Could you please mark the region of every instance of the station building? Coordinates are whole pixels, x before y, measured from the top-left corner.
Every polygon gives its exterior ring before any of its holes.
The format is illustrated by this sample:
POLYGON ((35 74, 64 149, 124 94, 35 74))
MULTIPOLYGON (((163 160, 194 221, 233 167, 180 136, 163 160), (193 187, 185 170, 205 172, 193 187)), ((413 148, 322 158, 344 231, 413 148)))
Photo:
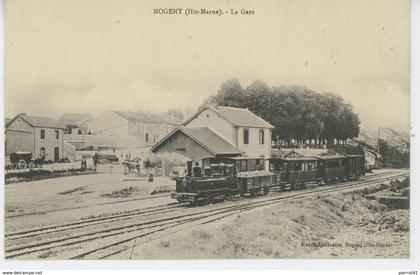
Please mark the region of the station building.
POLYGON ((211 159, 227 157, 236 157, 260 159, 267 163, 264 166, 268 169, 268 162, 271 156, 271 137, 273 126, 247 109, 222 106, 216 107, 206 106, 200 109, 182 124, 167 135, 151 148, 151 151, 157 154, 164 153, 179 153, 196 162, 201 166, 207 165, 211 159))

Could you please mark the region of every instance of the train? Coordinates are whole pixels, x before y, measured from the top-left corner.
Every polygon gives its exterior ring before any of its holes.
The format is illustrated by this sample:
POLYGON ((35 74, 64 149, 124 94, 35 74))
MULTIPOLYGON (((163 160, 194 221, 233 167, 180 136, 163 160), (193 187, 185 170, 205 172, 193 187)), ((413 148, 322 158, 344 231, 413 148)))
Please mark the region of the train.
POLYGON ((183 203, 187 202, 193 205, 199 205, 223 201, 226 197, 267 195, 270 190, 286 191, 299 189, 303 189, 310 184, 317 185, 338 183, 339 182, 356 180, 365 175, 365 157, 361 155, 335 155, 304 156, 294 152, 280 157, 273 157, 267 161, 262 158, 236 157, 212 160, 212 163, 200 167, 197 161, 194 167, 192 161, 187 161, 187 172, 185 176, 177 179, 175 192, 171 193, 171 198, 183 203))

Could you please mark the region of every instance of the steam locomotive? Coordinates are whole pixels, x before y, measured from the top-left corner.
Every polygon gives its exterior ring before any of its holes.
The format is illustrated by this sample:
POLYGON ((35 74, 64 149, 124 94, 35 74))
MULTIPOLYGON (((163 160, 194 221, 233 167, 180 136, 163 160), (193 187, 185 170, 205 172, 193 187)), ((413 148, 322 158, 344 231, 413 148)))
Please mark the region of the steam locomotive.
POLYGON ((222 201, 227 197, 238 196, 249 196, 266 195, 271 188, 285 191, 305 188, 307 183, 320 184, 327 184, 358 179, 365 174, 365 160, 363 155, 328 155, 312 157, 303 156, 293 152, 283 157, 274 157, 268 160, 257 158, 238 157, 219 159, 213 159, 212 163, 200 166, 198 162, 193 166, 193 161, 187 162, 187 176, 176 179, 176 191, 170 196, 180 202, 188 202, 193 205, 205 204, 209 202, 222 201))

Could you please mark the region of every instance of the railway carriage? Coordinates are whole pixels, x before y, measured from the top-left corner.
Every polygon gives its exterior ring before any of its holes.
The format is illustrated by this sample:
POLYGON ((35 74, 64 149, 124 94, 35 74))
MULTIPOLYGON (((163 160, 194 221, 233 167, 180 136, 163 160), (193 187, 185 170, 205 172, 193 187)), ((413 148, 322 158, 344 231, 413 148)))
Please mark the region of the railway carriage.
POLYGON ((272 179, 273 173, 264 171, 248 171, 244 172, 239 172, 237 177, 239 181, 240 193, 242 195, 247 194, 251 196, 255 196, 259 194, 264 194, 264 195, 268 194, 270 186, 272 185, 272 179))
POLYGON ((273 173, 265 171, 265 160, 261 157, 257 158, 243 157, 234 157, 230 159, 234 161, 236 170, 238 173, 237 175, 242 195, 247 194, 251 196, 254 196, 258 194, 267 194, 272 183, 272 179, 273 173))
POLYGON ((325 183, 329 183, 343 181, 346 177, 346 157, 342 155, 327 155, 319 156, 318 166, 319 166, 318 170, 318 174, 317 178, 325 183))
POLYGON ((345 167, 345 172, 347 180, 350 180, 359 179, 360 177, 365 175, 365 159, 363 155, 348 155, 346 156, 345 167))
POLYGON ((230 159, 235 165, 238 172, 257 171, 264 171, 265 169, 265 161, 263 157, 258 158, 240 157, 232 157, 234 158, 230 158, 230 159))
POLYGON ((273 181, 273 185, 280 186, 282 191, 297 189, 302 189, 305 187, 305 183, 312 182, 316 182, 317 180, 318 159, 311 157, 307 157, 293 152, 283 157, 278 157, 270 159, 270 169, 274 174, 273 181))

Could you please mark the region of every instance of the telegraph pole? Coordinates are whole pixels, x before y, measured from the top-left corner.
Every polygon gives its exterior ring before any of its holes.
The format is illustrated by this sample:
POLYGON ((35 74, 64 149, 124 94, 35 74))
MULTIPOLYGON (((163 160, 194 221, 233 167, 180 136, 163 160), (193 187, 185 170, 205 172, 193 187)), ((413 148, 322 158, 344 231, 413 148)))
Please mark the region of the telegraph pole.
POLYGON ((378 128, 378 133, 377 148, 378 155, 377 158, 377 165, 379 168, 380 153, 380 125, 378 128))

